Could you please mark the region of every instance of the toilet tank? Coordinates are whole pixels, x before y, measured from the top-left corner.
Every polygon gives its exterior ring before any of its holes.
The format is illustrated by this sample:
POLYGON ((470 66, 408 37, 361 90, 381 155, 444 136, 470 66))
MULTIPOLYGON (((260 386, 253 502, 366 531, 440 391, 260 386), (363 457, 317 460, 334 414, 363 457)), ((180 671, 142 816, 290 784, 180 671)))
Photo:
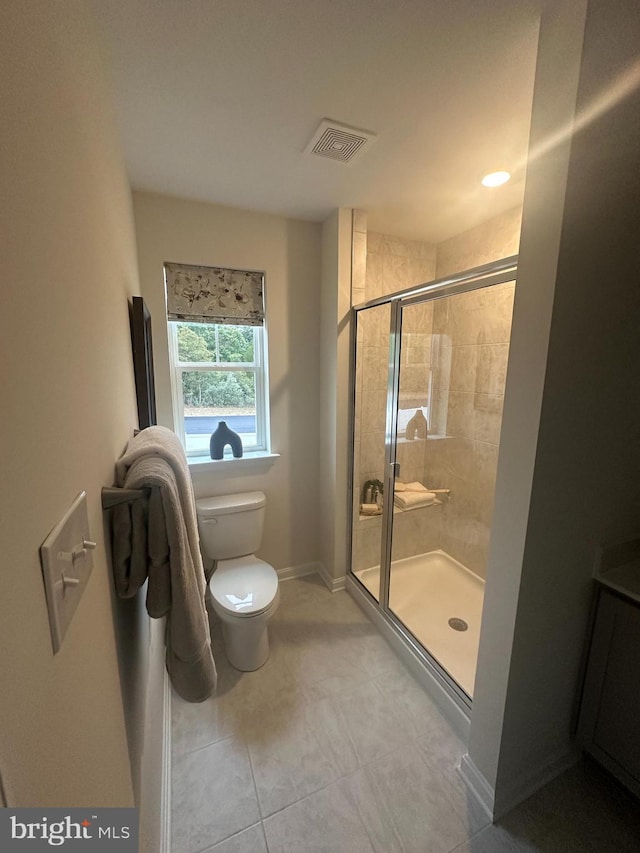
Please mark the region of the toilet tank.
POLYGON ((205 556, 213 560, 223 560, 255 553, 260 545, 263 529, 266 498, 263 492, 255 491, 198 499, 196 505, 201 548, 205 556))

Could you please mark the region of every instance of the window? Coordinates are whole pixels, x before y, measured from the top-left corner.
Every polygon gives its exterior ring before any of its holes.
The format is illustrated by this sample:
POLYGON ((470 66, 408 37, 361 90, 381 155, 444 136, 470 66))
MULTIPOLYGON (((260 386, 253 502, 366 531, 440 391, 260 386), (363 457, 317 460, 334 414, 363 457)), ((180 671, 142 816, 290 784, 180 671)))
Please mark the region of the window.
POLYGON ((169 322, 170 348, 173 377, 174 420, 188 455, 209 455, 209 438, 220 420, 225 420, 228 426, 240 435, 245 450, 266 450, 264 344, 263 327, 221 324, 169 322))
POLYGON ((268 451, 267 373, 265 363, 265 336, 261 273, 173 264, 165 264, 165 273, 174 423, 188 456, 209 456, 210 436, 221 420, 241 436, 244 451, 268 451))

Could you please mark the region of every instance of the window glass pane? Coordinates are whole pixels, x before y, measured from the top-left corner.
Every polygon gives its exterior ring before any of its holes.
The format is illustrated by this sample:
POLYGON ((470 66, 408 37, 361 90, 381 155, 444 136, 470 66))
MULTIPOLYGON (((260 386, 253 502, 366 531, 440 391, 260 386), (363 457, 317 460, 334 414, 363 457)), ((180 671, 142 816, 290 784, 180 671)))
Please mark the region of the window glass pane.
POLYGON ((182 380, 184 404, 184 428, 187 453, 208 453, 210 437, 220 421, 224 420, 230 428, 240 435, 245 449, 256 447, 256 401, 255 374, 251 371, 194 371, 182 372, 182 380))
POLYGON ((178 360, 182 362, 231 363, 254 363, 254 327, 222 324, 187 323, 177 323, 178 360))
POLYGON ((229 363, 254 363, 254 327, 248 326, 236 326, 225 324, 220 324, 212 328, 217 329, 219 361, 229 363))

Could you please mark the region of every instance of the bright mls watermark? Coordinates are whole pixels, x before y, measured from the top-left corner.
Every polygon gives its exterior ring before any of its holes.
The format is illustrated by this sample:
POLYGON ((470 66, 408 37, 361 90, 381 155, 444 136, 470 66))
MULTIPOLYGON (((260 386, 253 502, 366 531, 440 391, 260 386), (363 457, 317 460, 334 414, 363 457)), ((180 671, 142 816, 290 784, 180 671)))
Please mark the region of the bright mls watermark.
POLYGON ((100 853, 138 853, 138 810, 133 808, 64 809, 6 808, 0 810, 0 852, 28 853, 58 849, 87 853, 94 850, 100 853))

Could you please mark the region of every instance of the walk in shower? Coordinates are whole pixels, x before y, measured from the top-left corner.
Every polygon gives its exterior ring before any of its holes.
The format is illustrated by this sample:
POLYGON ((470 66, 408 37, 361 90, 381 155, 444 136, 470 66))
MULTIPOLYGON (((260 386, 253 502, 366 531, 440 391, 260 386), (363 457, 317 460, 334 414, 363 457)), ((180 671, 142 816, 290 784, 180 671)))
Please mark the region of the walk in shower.
POLYGON ((492 515, 515 282, 515 257, 440 281, 372 300, 354 309, 354 389, 351 552, 351 574, 397 632, 410 644, 436 676, 467 706, 473 694, 492 515))

